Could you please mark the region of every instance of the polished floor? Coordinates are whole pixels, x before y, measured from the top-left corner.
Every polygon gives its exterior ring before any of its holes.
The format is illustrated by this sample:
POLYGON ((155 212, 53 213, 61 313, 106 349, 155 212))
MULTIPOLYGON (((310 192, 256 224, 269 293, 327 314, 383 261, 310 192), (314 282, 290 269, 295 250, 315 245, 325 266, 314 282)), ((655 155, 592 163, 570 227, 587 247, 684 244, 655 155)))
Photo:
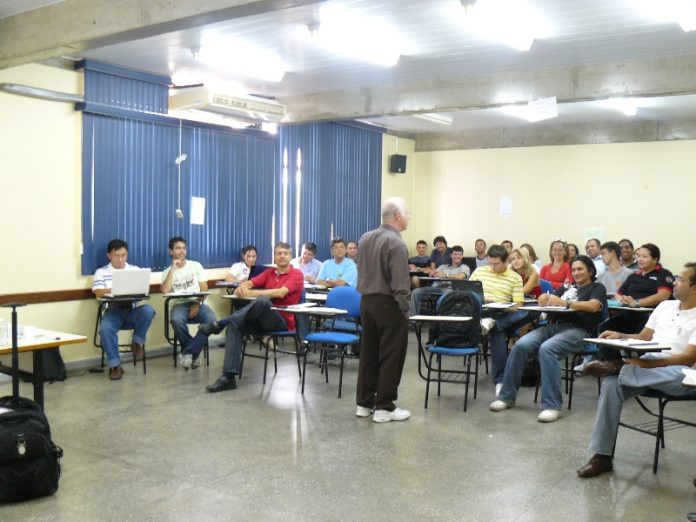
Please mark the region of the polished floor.
MULTIPOLYGON (((686 428, 669 432, 658 475, 651 473, 653 438, 624 430, 620 431, 614 472, 589 481, 577 478, 574 470, 588 459, 586 448, 595 412, 596 386, 588 378, 578 380, 573 409, 555 424, 538 424, 532 389, 523 388, 515 409, 495 414, 487 411, 493 395, 490 377, 482 376, 478 398, 470 401, 467 413, 462 412, 462 386, 449 385, 440 398, 432 397, 428 411, 423 409, 424 382, 418 377, 415 341, 412 337, 398 405, 413 410, 409 421, 378 424, 353 416, 357 360, 348 361, 342 399, 337 398, 337 371, 331 372, 328 386, 316 367, 308 368, 306 395, 301 396, 295 363, 290 356, 280 360, 278 375, 261 384, 262 361, 248 360, 238 390, 209 395, 203 388, 219 375, 223 350, 211 350, 211 366, 188 372, 174 368, 168 356, 149 360, 147 375, 127 364, 124 380, 110 383, 105 374, 74 371, 67 381, 46 386, 46 407, 56 442, 65 449, 60 490, 52 497, 0 507, 1 521, 58 520, 72 521, 247 520, 315 520, 602 521, 625 520, 678 521, 696 508, 694 430, 686 428)), ((669 406, 672 413, 695 417, 692 404, 669 406)), ((638 420, 642 417, 632 403, 625 410, 625 419, 638 420)), ((10 385, 2 384, 0 393, 9 393, 10 385)), ((30 394, 30 388, 24 384, 22 394, 30 394)))

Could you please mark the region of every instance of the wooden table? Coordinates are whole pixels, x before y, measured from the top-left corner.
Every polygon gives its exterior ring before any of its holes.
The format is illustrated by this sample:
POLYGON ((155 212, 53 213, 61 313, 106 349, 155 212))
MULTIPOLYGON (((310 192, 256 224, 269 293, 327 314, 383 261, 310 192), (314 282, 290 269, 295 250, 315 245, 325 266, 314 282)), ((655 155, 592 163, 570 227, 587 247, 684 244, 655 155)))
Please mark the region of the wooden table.
MULTIPOLYGON (((63 345, 78 344, 86 342, 87 338, 85 336, 49 330, 37 329, 36 334, 30 339, 18 339, 18 349, 19 353, 28 352, 32 352, 33 356, 33 369, 32 373, 24 372, 19 372, 29 377, 33 384, 34 392, 34 400, 43 408, 44 404, 43 381, 44 381, 43 368, 43 360, 41 350, 57 348, 63 345)), ((0 346, 0 355, 12 355, 12 347, 7 345, 0 346)), ((12 375, 12 368, 4 365, 0 365, 0 372, 12 375)))

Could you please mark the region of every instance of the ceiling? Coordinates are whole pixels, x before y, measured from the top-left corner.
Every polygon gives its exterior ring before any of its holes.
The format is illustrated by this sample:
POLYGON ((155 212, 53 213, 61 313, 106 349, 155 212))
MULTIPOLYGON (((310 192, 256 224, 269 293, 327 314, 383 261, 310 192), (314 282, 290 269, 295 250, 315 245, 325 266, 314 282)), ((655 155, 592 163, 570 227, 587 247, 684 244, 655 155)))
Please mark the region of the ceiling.
POLYGON ((3 24, 14 31, 14 40, 26 35, 27 43, 19 58, 0 55, 0 66, 46 57, 90 58, 171 77, 176 85, 202 83, 233 91, 273 97, 287 106, 291 121, 351 118, 374 123, 436 147, 496 146, 555 143, 564 138, 572 142, 631 141, 696 138, 696 33, 682 30, 669 9, 676 0, 653 1, 633 0, 479 0, 479 5, 492 4, 505 36, 520 27, 537 27, 537 36, 528 52, 478 34, 480 26, 468 24, 460 0, 280 0, 214 1, 190 0, 183 5, 142 0, 142 10, 129 26, 130 15, 109 13, 115 3, 104 0, 70 0, 63 2, 0 0, 0 50, 3 46, 3 24), (335 53, 310 36, 306 26, 325 22, 325 9, 341 9, 338 30, 349 29, 354 46, 366 41, 375 56, 382 46, 397 47, 401 55, 396 66, 387 67, 335 53), (281 81, 265 81, 239 75, 238 67, 223 65, 259 49, 277 56, 286 70, 281 81), (558 101, 558 118, 533 124, 503 112, 500 107, 555 96, 558 101), (86 11, 67 31, 64 27, 46 28, 68 34, 55 39, 53 54, 38 47, 35 25, 76 13, 76 7, 86 11), (637 97, 637 113, 631 117, 607 106, 606 98, 637 97), (415 118, 414 113, 442 113, 452 118, 452 124, 447 126, 415 118), (210 48, 223 55, 216 57, 217 65, 205 64, 200 55, 210 48), (512 8, 527 3, 535 19, 512 8), (83 35, 90 23, 104 29, 88 36, 83 35), (113 17, 122 18, 124 27, 110 27, 113 17), (548 133, 561 127, 565 132, 548 133))

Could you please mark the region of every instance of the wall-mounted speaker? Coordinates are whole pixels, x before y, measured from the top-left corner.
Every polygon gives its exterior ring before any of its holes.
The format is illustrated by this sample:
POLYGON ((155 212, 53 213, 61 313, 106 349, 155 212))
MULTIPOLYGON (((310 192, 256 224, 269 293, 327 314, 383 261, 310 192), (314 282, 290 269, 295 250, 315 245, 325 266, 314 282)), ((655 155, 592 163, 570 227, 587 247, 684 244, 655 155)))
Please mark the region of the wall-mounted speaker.
POLYGON ((408 156, 404 155, 395 154, 390 157, 390 168, 389 173, 398 173, 402 174, 406 172, 406 160, 408 156))

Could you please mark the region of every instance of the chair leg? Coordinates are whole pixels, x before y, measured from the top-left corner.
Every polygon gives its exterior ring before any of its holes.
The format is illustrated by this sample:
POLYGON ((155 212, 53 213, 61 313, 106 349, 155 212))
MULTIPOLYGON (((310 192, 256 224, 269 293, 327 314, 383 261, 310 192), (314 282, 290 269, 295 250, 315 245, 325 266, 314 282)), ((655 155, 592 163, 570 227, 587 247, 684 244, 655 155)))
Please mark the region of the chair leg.
POLYGON ((304 395, 305 385, 306 368, 307 358, 307 350, 303 355, 303 365, 301 375, 301 394, 304 395))
POLYGON ((242 343, 242 354, 240 363, 240 367, 238 376, 241 380, 242 376, 243 370, 244 365, 245 355, 247 344, 247 340, 246 336, 245 336, 242 343))
POLYGON ((274 367, 274 375, 277 375, 278 370, 277 363, 277 341, 275 337, 272 338, 273 347, 274 367))
POLYGON ((260 344, 260 348, 264 349, 264 362, 263 379, 262 383, 265 384, 266 382, 267 367, 269 356, 269 342, 262 339, 261 338, 260 344))
POLYGON ((469 385, 471 373, 471 356, 466 356, 466 367, 465 386, 464 403, 464 407, 463 411, 466 412, 467 410, 468 395, 469 389, 469 385))
POLYGON ((441 395, 441 356, 437 354, 438 374, 438 379, 437 394, 439 398, 441 395))
POLYGON ((426 381, 426 387, 425 398, 424 409, 427 409, 428 406, 429 388, 431 380, 432 363, 433 355, 435 355, 431 353, 429 358, 428 365, 428 369, 426 381))
POLYGON ((177 368, 178 342, 175 336, 172 346, 172 353, 174 368, 177 368))
POLYGON ((206 343, 204 345, 204 356, 206 360, 206 367, 209 367, 210 363, 209 348, 209 344, 207 340, 206 339, 206 343))
POLYGON ((341 398, 342 388, 342 382, 344 366, 344 358, 345 346, 343 352, 341 352, 340 361, 339 385, 338 392, 338 396, 339 400, 341 398))
POLYGON ((300 360, 301 356, 300 354, 301 344, 297 338, 295 336, 294 343, 295 341, 296 355, 298 370, 298 374, 301 379, 302 376, 302 372, 300 360))
POLYGON ((477 393, 478 379, 479 374, 480 354, 478 353, 474 356, 476 357, 474 375, 474 399, 478 398, 477 397, 477 393))
POLYGON ((145 376, 147 372, 146 365, 146 348, 144 344, 143 347, 142 359, 143 367, 143 373, 145 376))

